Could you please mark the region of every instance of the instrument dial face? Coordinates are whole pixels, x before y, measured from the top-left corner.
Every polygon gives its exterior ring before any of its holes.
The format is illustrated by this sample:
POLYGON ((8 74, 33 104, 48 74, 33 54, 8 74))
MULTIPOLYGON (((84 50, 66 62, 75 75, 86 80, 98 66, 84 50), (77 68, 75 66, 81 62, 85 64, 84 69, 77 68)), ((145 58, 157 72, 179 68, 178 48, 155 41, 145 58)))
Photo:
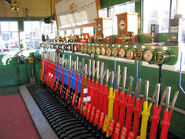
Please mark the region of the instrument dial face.
POLYGON ((138 50, 136 51, 134 56, 136 60, 141 60, 143 55, 143 52, 140 50, 138 50))
POLYGON ((111 56, 112 50, 111 52, 111 48, 107 48, 106 53, 107 56, 111 56))
POLYGON ((99 56, 100 52, 100 47, 96 47, 96 54, 98 54, 99 56))
POLYGON ((92 47, 92 54, 95 54, 96 50, 96 48, 94 47, 92 47))
POLYGON ((106 53, 105 48, 105 47, 101 47, 101 55, 105 55, 105 51, 106 53))
POLYGON ((75 44, 74 46, 74 52, 78 51, 77 50, 77 46, 75 44))
POLYGON ((92 50, 92 46, 88 47, 88 53, 91 54, 92 50))
POLYGON ((113 48, 112 53, 112 55, 116 57, 118 53, 118 49, 117 48, 113 48))
POLYGON ((134 53, 132 49, 129 49, 127 52, 126 57, 129 59, 133 59, 134 53))
POLYGON ((88 47, 86 46, 84 46, 84 51, 83 49, 84 53, 87 53, 88 49, 88 47))
POLYGON ((84 46, 81 46, 80 48, 80 52, 84 52, 83 51, 84 46))
POLYGON ((152 60, 153 56, 153 54, 151 50, 147 50, 144 52, 144 56, 143 56, 145 61, 150 62, 152 60))
POLYGON ((164 57, 164 53, 162 52, 157 52, 156 55, 155 59, 158 64, 162 64, 163 63, 165 58, 164 57))
POLYGON ((123 58, 125 55, 125 49, 124 48, 120 48, 119 53, 119 57, 123 58))

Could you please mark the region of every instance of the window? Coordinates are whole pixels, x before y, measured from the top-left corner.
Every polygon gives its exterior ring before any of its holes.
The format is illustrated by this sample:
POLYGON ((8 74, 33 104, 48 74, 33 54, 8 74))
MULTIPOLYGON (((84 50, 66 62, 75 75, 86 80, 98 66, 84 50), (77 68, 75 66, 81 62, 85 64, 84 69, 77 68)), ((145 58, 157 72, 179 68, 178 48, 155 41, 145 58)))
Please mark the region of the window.
MULTIPOLYGON (((170 4, 170 0, 145 0, 144 5, 144 33, 150 33, 151 31, 151 24, 159 24, 159 32, 162 33, 168 32, 169 20, 169 12, 170 4)), ((172 9, 172 18, 174 17, 175 11, 175 4, 173 0, 172 9)))
POLYGON ((24 24, 24 45, 26 49, 37 49, 41 48, 39 46, 39 42, 40 44, 42 34, 47 35, 50 37, 48 38, 54 39, 56 35, 56 22, 55 22, 51 24, 45 24, 44 22, 36 21, 25 21, 24 24))
POLYGON ((19 42, 18 27, 18 23, 15 21, 6 22, 2 21, 3 22, 0 22, 0 49, 1 51, 0 52, 1 54, 10 53, 10 52, 12 53, 16 52, 15 53, 20 50, 19 47, 19 42))
POLYGON ((84 28, 83 29, 83 33, 89 33, 90 36, 94 36, 92 35, 94 34, 93 27, 86 27, 84 28))

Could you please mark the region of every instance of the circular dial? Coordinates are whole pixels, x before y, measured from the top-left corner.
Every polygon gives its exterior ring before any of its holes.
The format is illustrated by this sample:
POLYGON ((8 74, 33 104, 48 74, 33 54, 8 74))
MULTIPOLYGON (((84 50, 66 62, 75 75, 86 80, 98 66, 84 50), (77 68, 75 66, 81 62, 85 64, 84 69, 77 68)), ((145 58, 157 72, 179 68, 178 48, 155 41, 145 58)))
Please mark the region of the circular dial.
POLYGON ((86 46, 84 46, 84 51, 83 49, 84 53, 87 53, 88 49, 88 47, 86 46))
POLYGON ((92 46, 88 47, 88 53, 91 54, 92 50, 92 46))
POLYGON ((134 53, 132 49, 129 49, 126 54, 126 57, 129 59, 133 59, 134 53))
POLYGON ((164 58, 164 53, 160 51, 161 52, 157 52, 155 56, 155 59, 158 64, 162 64, 164 62, 165 56, 164 58))
POLYGON ((92 54, 95 54, 96 50, 96 48, 94 47, 92 47, 92 54))
POLYGON ((75 44, 73 47, 74 52, 77 52, 77 46, 75 44))
POLYGON ((141 60, 143 55, 143 52, 140 50, 136 50, 135 54, 134 55, 135 59, 137 60, 141 60))
POLYGON ((145 61, 150 62, 152 60, 153 56, 153 54, 151 50, 147 50, 145 51, 143 56, 145 61))
POLYGON ((106 54, 107 56, 111 56, 111 52, 112 53, 110 46, 108 49, 107 47, 106 54))
POLYGON ((113 48, 112 53, 112 55, 116 57, 118 53, 118 49, 117 48, 113 48))
POLYGON ((84 46, 81 46, 80 48, 80 52, 84 52, 83 51, 84 46))
POLYGON ((120 48, 118 55, 119 53, 119 57, 123 58, 125 55, 125 49, 124 48, 120 48))
POLYGON ((106 51, 105 52, 105 47, 101 47, 101 55, 105 55, 106 51))
POLYGON ((99 56, 100 52, 100 47, 96 47, 96 54, 98 54, 99 56))

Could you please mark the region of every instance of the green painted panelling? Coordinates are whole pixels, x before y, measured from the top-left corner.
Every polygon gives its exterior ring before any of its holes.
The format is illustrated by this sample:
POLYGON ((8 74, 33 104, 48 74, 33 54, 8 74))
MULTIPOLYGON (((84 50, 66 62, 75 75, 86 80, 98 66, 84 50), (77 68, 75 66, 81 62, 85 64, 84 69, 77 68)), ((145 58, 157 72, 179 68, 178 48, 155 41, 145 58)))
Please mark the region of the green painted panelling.
POLYGON ((19 88, 18 87, 20 86, 14 85, 10 86, 0 87, 0 96, 5 96, 12 95, 19 94, 19 88))
POLYGON ((102 8, 107 8, 115 5, 127 2, 131 1, 133 0, 100 0, 101 8, 104 9, 102 8))
POLYGON ((18 27, 20 32, 23 32, 24 30, 24 21, 23 20, 19 20, 18 23, 18 27))
MULTIPOLYGON (((39 81, 40 63, 40 62, 35 63, 35 67, 34 68, 34 64, 29 64, 27 59, 26 63, 22 64, 18 64, 17 59, 15 56, 7 55, 0 55, 0 87, 8 86, 12 85, 27 84, 29 80, 29 76, 30 78, 32 75, 32 66, 34 71, 34 77, 36 74, 37 81, 39 81)), ((31 56, 34 56, 34 54, 31 54, 31 56)))
MULTIPOLYGON (((179 72, 172 71, 162 70, 162 94, 166 86, 170 86, 172 87, 171 100, 171 102, 175 92, 175 91, 179 90, 180 91, 179 96, 176 103, 176 107, 180 108, 185 110, 184 99, 185 101, 185 95, 180 90, 178 85, 179 77, 179 72)), ((157 68, 153 68, 142 66, 142 62, 139 62, 139 78, 142 78, 142 84, 141 91, 143 95, 144 90, 145 80, 149 80, 150 82, 149 96, 151 97, 153 94, 155 87, 155 86, 158 81, 158 74, 159 72, 157 68)), ((184 137, 185 135, 185 124, 181 124, 181 123, 185 123, 185 115, 183 115, 174 111, 174 112, 171 119, 171 124, 169 130, 173 133, 180 137, 184 137)), ((136 82, 136 64, 132 64, 120 62, 118 62, 116 63, 121 65, 121 67, 127 66, 128 68, 128 70, 127 77, 132 76, 134 77, 133 90, 135 90, 136 82)), ((115 70, 114 69, 114 61, 102 59, 98 59, 97 55, 96 57, 95 55, 95 60, 98 60, 105 63, 105 71, 107 68, 111 71, 115 70)), ((68 58, 70 54, 71 56, 72 54, 72 59, 75 60, 77 55, 73 53, 65 53, 65 58, 68 58)), ((79 62, 84 57, 86 62, 87 63, 88 63, 89 57, 84 56, 79 56, 79 62)), ((183 74, 182 77, 182 83, 184 89, 185 87, 185 74, 183 74)), ((163 111, 162 109, 161 116, 161 120, 163 115, 163 111)), ((122 85, 122 79, 120 82, 120 85, 122 85)), ((127 88, 128 86, 128 80, 127 82, 127 88)))
POLYGON ((23 84, 27 84, 28 83, 28 79, 27 75, 26 66, 28 64, 19 64, 19 73, 21 73, 20 76, 20 83, 23 84))
POLYGON ((141 1, 137 1, 139 2, 135 2, 135 12, 140 14, 138 15, 141 16, 141 1))
POLYGON ((16 21, 20 20, 29 21, 39 21, 45 18, 43 17, 31 17, 27 18, 23 17, 0 17, 0 21, 16 21))

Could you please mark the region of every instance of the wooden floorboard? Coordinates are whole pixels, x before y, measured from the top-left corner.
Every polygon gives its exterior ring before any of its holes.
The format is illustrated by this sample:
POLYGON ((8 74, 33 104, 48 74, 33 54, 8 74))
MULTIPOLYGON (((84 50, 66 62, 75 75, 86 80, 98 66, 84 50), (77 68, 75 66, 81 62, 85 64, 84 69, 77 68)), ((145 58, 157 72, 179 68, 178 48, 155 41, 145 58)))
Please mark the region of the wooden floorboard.
POLYGON ((19 86, 19 89, 25 103, 30 114, 37 129, 42 139, 58 139, 57 135, 55 133, 45 118, 37 105, 29 92, 25 85, 21 85, 23 86, 19 86))

